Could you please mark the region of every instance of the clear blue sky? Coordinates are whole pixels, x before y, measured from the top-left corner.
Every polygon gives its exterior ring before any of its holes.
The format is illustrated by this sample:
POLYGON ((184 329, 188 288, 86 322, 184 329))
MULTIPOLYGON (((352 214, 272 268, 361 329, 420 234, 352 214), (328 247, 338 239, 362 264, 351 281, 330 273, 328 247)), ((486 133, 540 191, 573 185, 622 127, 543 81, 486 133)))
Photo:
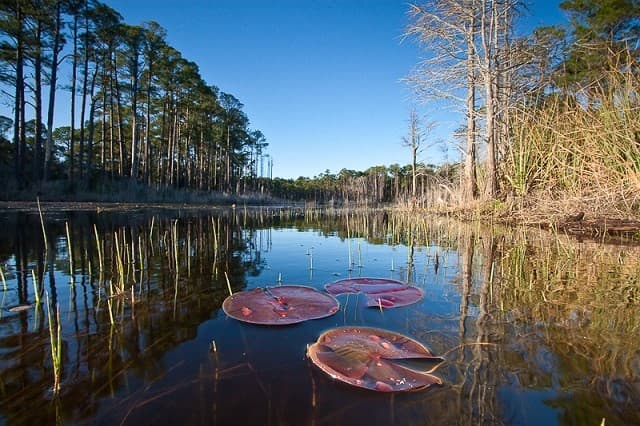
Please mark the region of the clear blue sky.
MULTIPOLYGON (((407 2, 400 0, 103 0, 123 15, 125 22, 136 25, 153 19, 167 30, 167 41, 188 59, 197 63, 205 80, 234 95, 243 103, 253 129, 262 130, 269 144, 268 152, 274 159, 273 176, 286 178, 313 177, 327 170, 337 174, 342 168, 364 170, 374 165, 409 164, 410 151, 401 145, 401 139, 407 132, 408 111, 414 103, 409 89, 400 81, 420 59, 421 51, 410 41, 401 42, 403 30, 407 23, 407 2)), ((532 17, 528 18, 527 26, 558 22, 562 17, 556 6, 557 1, 538 0, 531 5, 532 17)), ((454 113, 441 112, 432 117, 440 124, 433 137, 447 139, 461 121, 454 113)), ((420 160, 427 162, 442 162, 443 150, 434 147, 422 153, 420 160)), ((449 160, 458 159, 454 148, 449 148, 449 160)), ((423 114, 431 110, 426 107, 419 107, 423 114)))

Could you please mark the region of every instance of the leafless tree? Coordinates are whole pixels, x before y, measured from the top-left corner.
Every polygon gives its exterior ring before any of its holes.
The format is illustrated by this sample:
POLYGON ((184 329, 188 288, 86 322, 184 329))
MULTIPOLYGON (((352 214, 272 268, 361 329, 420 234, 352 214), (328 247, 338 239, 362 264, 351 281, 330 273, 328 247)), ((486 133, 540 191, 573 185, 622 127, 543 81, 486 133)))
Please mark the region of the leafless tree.
POLYGON ((463 188, 463 196, 467 201, 477 196, 477 188, 475 167, 476 159, 476 87, 477 83, 476 68, 477 61, 475 43, 477 31, 476 4, 477 0, 431 0, 421 5, 413 4, 409 8, 410 22, 405 34, 416 38, 426 49, 429 56, 418 64, 415 70, 407 79, 423 101, 446 99, 463 107, 466 118, 466 134, 463 188))
POLYGON ((434 126, 434 122, 428 122, 423 125, 415 109, 411 109, 409 113, 409 131, 408 135, 402 138, 402 145, 406 147, 410 148, 412 160, 411 164, 412 168, 412 196, 415 201, 417 195, 417 178, 418 174, 417 169, 417 159, 418 155, 425 147, 424 143, 426 135, 427 136, 434 126))
POLYGON ((507 133, 508 103, 510 98, 510 76, 518 65, 514 62, 510 36, 513 29, 513 20, 521 0, 430 0, 421 5, 411 4, 410 9, 410 23, 405 34, 416 38, 425 48, 428 54, 427 58, 420 62, 408 80, 421 98, 425 101, 446 99, 463 106, 466 118, 464 176, 462 187, 463 199, 470 200, 477 196, 477 185, 475 172, 478 110, 478 103, 484 102, 484 139, 486 146, 487 183, 485 193, 488 198, 495 198, 497 194, 497 175, 498 145, 506 143, 507 133))

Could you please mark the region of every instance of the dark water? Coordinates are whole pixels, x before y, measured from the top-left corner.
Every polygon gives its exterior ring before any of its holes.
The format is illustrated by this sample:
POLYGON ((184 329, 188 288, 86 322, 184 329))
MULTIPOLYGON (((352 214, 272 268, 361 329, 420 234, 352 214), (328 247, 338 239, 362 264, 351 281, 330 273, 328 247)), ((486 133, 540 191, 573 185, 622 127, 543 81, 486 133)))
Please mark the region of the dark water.
POLYGON ((412 425, 437 424, 594 425, 640 424, 640 250, 634 246, 575 240, 534 230, 508 230, 398 214, 331 213, 236 209, 207 212, 181 211, 45 212, 46 246, 37 212, 0 212, 0 262, 7 286, 0 296, 0 422, 8 424, 81 424, 412 425), (435 372, 444 385, 408 393, 376 393, 335 382, 310 364, 304 351, 324 330, 345 324, 378 327, 411 336, 447 359, 435 372), (415 305, 387 310, 366 307, 357 296, 340 296, 341 308, 334 316, 285 327, 248 325, 226 317, 220 306, 228 293, 226 275, 234 292, 265 285, 300 284, 322 289, 326 283, 350 276, 384 277, 410 281, 424 290, 425 298, 415 305), (47 303, 52 309, 53 331, 56 325, 55 306, 59 309, 61 343, 60 392, 53 393, 55 378, 47 303))

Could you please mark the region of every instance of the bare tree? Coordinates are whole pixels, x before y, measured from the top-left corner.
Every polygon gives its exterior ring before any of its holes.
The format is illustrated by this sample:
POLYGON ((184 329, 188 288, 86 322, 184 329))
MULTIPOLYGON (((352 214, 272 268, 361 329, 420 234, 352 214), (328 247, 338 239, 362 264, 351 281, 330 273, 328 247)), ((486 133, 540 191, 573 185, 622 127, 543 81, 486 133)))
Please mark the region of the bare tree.
POLYGON ((412 173, 412 196, 414 200, 417 198, 417 178, 418 174, 417 167, 417 158, 419 153, 425 148, 424 144, 425 138, 434 126, 434 122, 429 122, 422 126, 421 121, 415 109, 411 109, 409 113, 409 131, 408 135, 402 138, 402 145, 409 148, 411 151, 412 163, 411 161, 412 173))
POLYGON ((485 192, 486 198, 496 198, 498 189, 497 163, 499 147, 507 144, 506 126, 510 95, 510 77, 518 65, 513 60, 513 47, 510 40, 515 14, 522 0, 429 0, 423 5, 410 5, 411 22, 406 32, 407 36, 415 36, 427 49, 429 56, 421 62, 408 80, 417 91, 423 100, 444 99, 451 100, 464 106, 466 118, 466 136, 463 188, 463 197, 467 200, 475 198, 477 194, 475 169, 477 129, 477 103, 484 101, 484 139, 486 147, 487 182, 485 192), (477 100, 478 95, 484 95, 484 99, 477 100))
POLYGON ((477 188, 475 167, 476 159, 476 96, 477 74, 476 70, 477 60, 476 56, 477 12, 476 0, 431 0, 421 5, 412 4, 409 9, 410 19, 405 35, 415 37, 426 49, 429 56, 418 64, 415 70, 407 79, 422 100, 426 101, 443 99, 463 106, 466 119, 466 134, 463 188, 463 199, 470 200, 477 196, 477 188), (464 97, 460 95, 461 90, 467 92, 464 97))
POLYGON ((510 82, 512 73, 521 65, 514 60, 515 45, 512 45, 510 36, 513 31, 514 18, 522 0, 480 0, 480 41, 478 50, 479 70, 484 85, 485 97, 485 138, 487 149, 486 159, 488 180, 485 194, 489 198, 496 198, 498 191, 498 176, 497 171, 498 153, 507 143, 508 134, 504 129, 508 119, 509 101, 511 97, 510 82))

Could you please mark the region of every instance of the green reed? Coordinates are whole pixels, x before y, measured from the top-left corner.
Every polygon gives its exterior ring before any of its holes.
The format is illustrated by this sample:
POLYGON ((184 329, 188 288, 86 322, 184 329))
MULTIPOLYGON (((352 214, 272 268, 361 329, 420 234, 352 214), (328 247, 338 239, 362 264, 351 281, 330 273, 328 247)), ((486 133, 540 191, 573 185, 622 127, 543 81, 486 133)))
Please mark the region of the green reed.
POLYGON ((96 246, 98 255, 99 267, 99 272, 101 276, 102 276, 104 269, 104 263, 102 251, 101 245, 102 246, 101 242, 97 228, 97 227, 94 223, 93 227, 96 240, 96 246))
POLYGON ((37 203, 40 221, 44 240, 45 248, 45 250, 48 246, 47 236, 44 222, 43 215, 40 204, 39 197, 37 197, 37 203))
POLYGON ((229 294, 230 296, 234 294, 233 293, 230 282, 227 272, 225 270, 224 274, 226 281, 228 289, 229 294))
POLYGON ((0 265, 0 279, 2 282, 3 286, 3 290, 6 291, 7 291, 8 287, 7 286, 6 280, 2 267, 2 265, 0 265))
POLYGON ((74 278, 74 270, 73 253, 71 235, 68 222, 65 222, 66 235, 67 239, 68 254, 69 262, 69 269, 71 280, 71 284, 73 285, 75 283, 74 278))
POLYGON ((52 389, 55 396, 60 392, 60 386, 62 370, 62 346, 60 312, 59 308, 57 305, 55 310, 56 314, 55 322, 52 315, 48 293, 45 291, 46 302, 49 331, 51 356, 54 378, 54 383, 52 389), (55 325, 55 332, 54 329, 54 323, 55 325))
POLYGON ((39 305, 41 300, 40 297, 40 290, 38 285, 38 281, 34 270, 32 268, 31 272, 32 276, 32 282, 34 289, 34 296, 36 304, 39 305))
MULTIPOLYGON (((124 277, 124 272, 123 268, 122 261, 120 254, 119 240, 117 232, 114 232, 113 237, 113 242, 115 249, 115 260, 114 258, 116 269, 116 276, 118 280, 118 286, 123 285, 124 277)), ((110 281, 110 288, 112 288, 114 277, 110 281)), ((110 294, 112 295, 114 294, 113 289, 110 294)))

